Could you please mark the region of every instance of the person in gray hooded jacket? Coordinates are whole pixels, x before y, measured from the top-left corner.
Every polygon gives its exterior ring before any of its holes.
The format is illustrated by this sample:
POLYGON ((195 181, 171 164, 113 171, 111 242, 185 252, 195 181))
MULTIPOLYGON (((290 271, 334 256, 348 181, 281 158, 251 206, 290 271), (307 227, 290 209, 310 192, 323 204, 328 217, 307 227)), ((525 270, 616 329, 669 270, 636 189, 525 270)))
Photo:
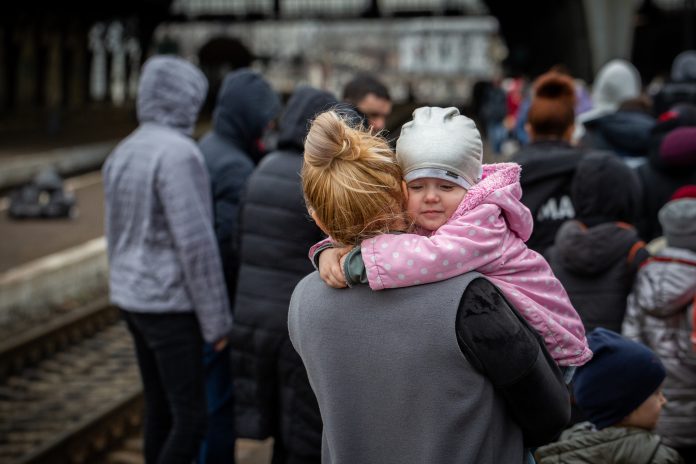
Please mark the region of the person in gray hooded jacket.
POLYGON ((679 451, 688 463, 696 463, 696 346, 692 346, 692 331, 694 327, 694 306, 696 302, 696 197, 680 197, 682 192, 691 196, 696 189, 693 185, 676 191, 675 198, 660 209, 659 218, 666 238, 667 246, 650 259, 639 271, 633 291, 628 298, 627 311, 622 330, 625 336, 643 343, 655 351, 665 365, 667 373, 663 389, 669 401, 664 407, 655 431, 663 437, 666 443, 679 451))
POLYGON ((146 411, 144 454, 147 463, 190 464, 198 450, 206 425, 202 356, 203 339, 221 349, 225 346, 232 319, 212 223, 212 205, 208 178, 203 159, 194 141, 190 137, 207 90, 207 81, 201 71, 184 59, 168 56, 154 56, 143 67, 138 91, 137 110, 140 126, 116 147, 109 156, 103 169, 105 196, 105 224, 110 266, 110 300, 120 308, 134 339, 144 390, 146 411))

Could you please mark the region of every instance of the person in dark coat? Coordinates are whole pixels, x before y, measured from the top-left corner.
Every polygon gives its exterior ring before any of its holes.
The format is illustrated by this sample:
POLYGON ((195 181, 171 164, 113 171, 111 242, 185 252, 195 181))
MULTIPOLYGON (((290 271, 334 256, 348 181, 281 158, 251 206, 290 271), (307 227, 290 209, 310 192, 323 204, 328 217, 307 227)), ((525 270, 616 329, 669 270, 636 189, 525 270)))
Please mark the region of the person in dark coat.
POLYGON ((522 166, 521 181, 523 192, 522 203, 530 209, 534 219, 534 230, 527 243, 528 247, 542 254, 553 242, 558 228, 567 220, 576 217, 570 194, 570 186, 577 165, 583 155, 583 150, 569 145, 573 134, 575 115, 575 93, 573 80, 568 76, 550 72, 539 77, 534 84, 532 101, 528 117, 529 122, 526 127, 532 142, 519 150, 512 160, 522 166))
MULTIPOLYGON (((258 142, 271 121, 280 110, 280 99, 271 87, 261 75, 248 69, 243 69, 227 74, 219 92, 213 116, 213 128, 198 142, 210 175, 214 214, 214 226, 223 265, 228 294, 233 299, 237 279, 238 255, 235 238, 241 197, 245 183, 262 154, 258 142)), ((232 376, 229 361, 229 348, 216 353, 206 346, 205 359, 209 423, 206 439, 201 449, 200 464, 234 463, 234 424, 232 376)))
POLYGON ((667 111, 675 105, 681 103, 688 103, 696 105, 696 50, 688 50, 677 55, 672 64, 670 79, 654 97, 654 112, 658 116, 667 111))
POLYGON ((642 238, 648 242, 662 234, 662 228, 658 218, 658 212, 676 190, 685 185, 696 184, 696 139, 688 134, 693 134, 693 128, 696 124, 696 106, 689 104, 679 104, 661 115, 657 124, 651 134, 652 142, 647 162, 637 168, 637 172, 642 185, 643 193, 642 217, 637 225, 642 238))
POLYGON ((321 459, 321 444, 322 424, 316 399, 312 391, 302 362, 289 341, 287 317, 290 298, 294 287, 304 276, 314 270, 306 254, 312 245, 324 237, 308 216, 303 197, 300 175, 303 159, 303 143, 311 121, 315 115, 337 104, 337 100, 330 93, 303 86, 294 92, 280 121, 278 149, 266 156, 249 179, 242 208, 240 230, 241 238, 239 278, 235 302, 235 321, 231 341, 236 401, 236 427, 240 437, 259 439, 274 437, 273 463, 319 463, 321 459))
POLYGON ((623 101, 617 111, 584 123, 586 132, 581 142, 582 146, 593 149, 611 151, 624 158, 627 163, 638 166, 643 163, 648 154, 651 143, 651 131, 657 122, 650 112, 650 105, 640 98, 623 101))
POLYGON ((566 290, 574 307, 578 311, 587 332, 600 326, 620 333, 626 307, 626 298, 631 291, 635 275, 639 266, 648 256, 645 245, 632 225, 637 217, 641 196, 640 186, 636 173, 617 156, 609 152, 589 152, 579 163, 571 187, 571 194, 576 213, 575 219, 565 222, 557 233, 555 243, 546 253, 554 273, 566 290))

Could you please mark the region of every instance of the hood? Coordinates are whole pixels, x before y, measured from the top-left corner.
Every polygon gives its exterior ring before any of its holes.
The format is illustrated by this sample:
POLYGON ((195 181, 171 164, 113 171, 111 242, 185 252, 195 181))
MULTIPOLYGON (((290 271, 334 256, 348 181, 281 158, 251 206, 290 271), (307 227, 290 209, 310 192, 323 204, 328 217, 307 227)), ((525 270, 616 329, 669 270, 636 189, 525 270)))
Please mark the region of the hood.
POLYGON ((651 132, 657 121, 649 114, 633 111, 618 111, 616 112, 586 123, 587 128, 593 128, 599 132, 613 150, 624 156, 642 156, 647 155, 650 146, 651 136, 651 132))
POLYGON ((609 152, 589 152, 578 163, 571 187, 571 198, 574 206, 577 219, 589 227, 606 222, 621 221, 633 224, 637 219, 638 210, 642 195, 642 191, 639 179, 636 173, 623 162, 621 158, 609 152))
POLYGON ((616 59, 609 62, 602 67, 597 74, 593 86, 592 95, 593 107, 592 109, 578 116, 578 121, 582 123, 605 115, 616 111, 622 102, 639 96, 641 92, 641 81, 640 76, 636 68, 627 60, 616 59))
POLYGON ((195 66, 189 62, 179 57, 159 55, 148 59, 143 66, 140 79, 136 106, 139 123, 155 122, 176 129, 188 135, 192 134, 202 104, 207 94, 208 83, 203 73, 195 66))
POLYGON ((653 316, 662 318, 668 317, 681 311, 693 301, 696 287, 696 253, 692 251, 678 248, 666 247, 653 259, 649 259, 642 267, 636 277, 632 298, 641 310, 653 316), (668 261, 670 260, 682 260, 683 263, 668 261))
POLYGON ((520 183, 520 177, 521 167, 515 163, 500 163, 483 165, 482 179, 468 191, 458 208, 452 216, 451 220, 456 219, 484 203, 498 206, 510 229, 525 242, 530 238, 533 226, 533 218, 528 208, 521 203, 522 189, 520 183))
POLYGON ((636 231, 632 227, 619 223, 607 223, 588 228, 579 221, 572 220, 564 223, 557 233, 554 248, 555 256, 561 266, 574 274, 590 276, 602 273, 613 266, 621 259, 626 259, 630 249, 639 239, 636 231))
POLYGON ((671 79, 677 82, 696 81, 696 50, 688 50, 677 55, 673 62, 671 72, 671 79))
POLYGON ((320 90, 307 86, 299 86, 294 92, 286 105, 286 109, 279 122, 279 126, 278 149, 304 152, 304 140, 308 132, 310 124, 314 117, 320 113, 330 109, 339 103, 337 100, 330 92, 320 90))
POLYGON ((266 80, 259 74, 249 69, 242 69, 229 73, 224 79, 217 97, 216 105, 213 116, 213 127, 215 132, 234 142, 241 150, 254 153, 256 142, 262 135, 271 120, 276 117, 282 106, 279 97, 266 80))
POLYGON ((595 427, 588 422, 582 422, 563 432, 560 440, 541 447, 534 453, 540 464, 563 463, 597 463, 610 462, 633 463, 655 462, 647 458, 654 456, 661 442, 661 438, 657 435, 636 428, 626 427, 610 427, 597 431, 595 427))

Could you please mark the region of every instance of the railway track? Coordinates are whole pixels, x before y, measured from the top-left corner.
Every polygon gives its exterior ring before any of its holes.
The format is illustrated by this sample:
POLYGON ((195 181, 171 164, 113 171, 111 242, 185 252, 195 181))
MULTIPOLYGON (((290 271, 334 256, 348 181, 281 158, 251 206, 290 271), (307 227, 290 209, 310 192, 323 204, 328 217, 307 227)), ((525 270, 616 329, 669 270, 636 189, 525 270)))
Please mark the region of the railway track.
POLYGON ((139 429, 142 418, 142 391, 131 338, 125 326, 119 319, 118 311, 103 299, 37 326, 11 339, 0 342, 0 462, 8 464, 68 463, 77 464, 102 462, 107 453, 139 429))
MULTIPOLYGON (((39 325, 0 343, 0 464, 143 464, 140 434, 143 405, 141 385, 131 338, 116 309, 104 298, 39 325)), ((236 462, 240 464, 267 464, 271 459, 272 441, 237 440, 236 462)))

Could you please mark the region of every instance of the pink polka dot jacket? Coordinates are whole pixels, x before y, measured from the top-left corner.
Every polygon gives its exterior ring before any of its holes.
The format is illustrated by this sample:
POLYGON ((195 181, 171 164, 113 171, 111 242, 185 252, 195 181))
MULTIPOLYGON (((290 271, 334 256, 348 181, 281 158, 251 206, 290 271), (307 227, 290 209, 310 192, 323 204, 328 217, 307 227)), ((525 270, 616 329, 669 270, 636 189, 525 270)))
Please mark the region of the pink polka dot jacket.
POLYGON ((533 230, 533 221, 530 211, 521 203, 520 166, 514 163, 484 164, 482 180, 470 189, 449 221, 434 232, 416 230, 417 234, 386 234, 365 240, 360 245, 370 287, 374 290, 419 285, 450 278, 471 271, 480 272, 499 288, 520 313, 543 338, 550 353, 560 366, 579 366, 587 362, 592 356, 586 340, 583 325, 566 292, 543 257, 525 245, 533 230))

